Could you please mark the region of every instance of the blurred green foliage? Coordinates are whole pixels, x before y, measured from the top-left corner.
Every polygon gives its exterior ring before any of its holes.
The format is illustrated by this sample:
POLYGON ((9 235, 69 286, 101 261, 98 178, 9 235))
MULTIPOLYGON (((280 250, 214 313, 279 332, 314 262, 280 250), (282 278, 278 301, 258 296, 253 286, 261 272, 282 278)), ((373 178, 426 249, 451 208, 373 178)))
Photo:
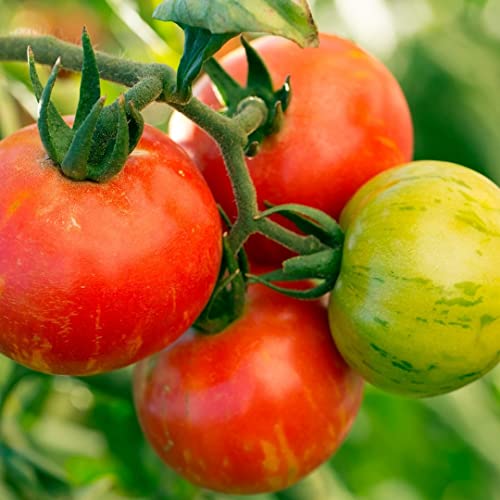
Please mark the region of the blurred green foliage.
MULTIPOLYGON (((131 400, 130 369, 91 378, 50 377, 26 371, 0 356, 0 500, 41 499, 109 500, 118 499, 226 500, 237 498, 198 490, 164 467, 145 441, 138 425, 131 400)), ((454 161, 476 169, 500 183, 500 23, 500 0, 318 0, 311 2, 321 29, 353 38, 380 57, 392 68, 407 95, 415 125, 415 157, 454 161)), ((244 497, 257 500, 499 500, 500 492, 500 368, 481 380, 452 394, 421 401, 390 396, 370 387, 353 429, 338 453, 326 464, 294 488, 277 494, 244 497)), ((78 41, 81 25, 86 24, 98 49, 140 60, 161 61, 176 67, 182 48, 182 35, 176 26, 152 21, 151 14, 158 0, 58 0, 28 1, 0 0, 0 34, 27 29, 78 41)), ((26 68, 22 63, 0 65, 0 138, 33 120, 37 107, 28 83, 26 68)), ((79 76, 67 74, 56 85, 55 102, 64 114, 74 112, 79 76)), ((169 117, 165 105, 148 107, 145 120, 163 129, 169 117)), ((105 82, 103 91, 113 100, 122 89, 105 82)))

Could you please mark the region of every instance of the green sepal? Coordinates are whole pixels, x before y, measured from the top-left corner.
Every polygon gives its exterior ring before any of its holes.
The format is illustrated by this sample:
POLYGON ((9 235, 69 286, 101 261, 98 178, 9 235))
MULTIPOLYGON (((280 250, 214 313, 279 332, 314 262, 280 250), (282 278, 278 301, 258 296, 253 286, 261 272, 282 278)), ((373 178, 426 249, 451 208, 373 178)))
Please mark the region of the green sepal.
POLYGON ((82 34, 83 62, 78 105, 73 126, 75 130, 83 123, 101 96, 100 79, 99 72, 94 51, 88 33, 84 27, 82 34))
POLYGON ((103 158, 96 164, 90 163, 89 168, 89 173, 88 178, 101 182, 108 180, 119 172, 125 163, 129 154, 129 130, 127 118, 125 97, 121 95, 118 100, 119 101, 112 104, 117 108, 116 133, 114 140, 109 141, 103 158))
MULTIPOLYGON (((35 96, 38 102, 40 101, 44 88, 37 73, 35 63, 35 58, 31 47, 28 47, 27 54, 29 69, 29 74, 35 96)), ((68 136, 72 133, 70 128, 63 119, 53 104, 50 101, 47 105, 48 109, 48 117, 51 122, 56 124, 56 129, 60 131, 63 129, 68 136)))
POLYGON ((242 314, 245 302, 247 284, 246 275, 248 271, 248 262, 244 251, 242 249, 236 257, 230 247, 227 238, 227 234, 223 234, 223 256, 217 285, 211 296, 210 301, 196 321, 194 327, 198 330, 208 334, 217 333, 221 331, 238 318, 242 314))
POLYGON ((344 238, 343 232, 338 223, 331 217, 322 211, 305 205, 295 204, 289 204, 272 206, 260 214, 261 217, 267 217, 274 214, 279 214, 294 223, 297 228, 306 234, 314 236, 327 246, 332 247, 342 246, 344 238))
POLYGON ((60 58, 56 61, 45 87, 41 83, 36 70, 34 55, 28 48, 28 63, 34 92, 40 103, 38 126, 42 142, 51 160, 60 167, 63 174, 74 180, 90 180, 98 182, 106 181, 121 170, 131 152, 139 142, 144 126, 144 120, 140 112, 122 96, 109 106, 103 107, 104 99, 100 99, 100 88, 99 73, 94 52, 85 28, 82 34, 83 58, 82 76, 78 107, 72 129, 64 120, 50 101, 51 95, 60 65, 60 58))
POLYGON ((75 180, 83 180, 87 178, 88 174, 88 164, 89 156, 98 119, 104 104, 104 98, 99 98, 76 131, 72 142, 64 158, 61 163, 61 171, 68 177, 75 180))
POLYGON ((127 119, 128 123, 129 143, 129 154, 134 150, 138 143, 142 135, 144 128, 144 119, 142 115, 136 108, 132 102, 127 102, 126 107, 127 119))
POLYGON ((60 164, 73 138, 73 132, 50 101, 51 95, 60 67, 60 59, 58 58, 55 63, 45 87, 43 87, 38 76, 35 65, 35 59, 32 50, 28 47, 28 60, 30 77, 36 97, 39 102, 39 116, 37 122, 42 143, 50 158, 58 164, 60 164))
POLYGON ((262 275, 247 275, 248 281, 260 283, 272 289, 289 296, 302 299, 316 299, 329 292, 334 286, 340 270, 341 258, 342 253, 341 248, 331 248, 312 254, 293 257, 284 261, 281 268, 262 275), (279 286, 275 282, 303 281, 304 280, 312 280, 317 284, 305 290, 279 286))
POLYGON ((211 58, 205 62, 204 69, 217 89, 224 105, 227 108, 223 111, 229 116, 233 116, 237 111, 239 103, 244 99, 250 95, 244 88, 225 71, 216 59, 211 58))
MULTIPOLYGON (((208 334, 219 332, 235 320, 242 314, 245 302, 247 283, 246 276, 249 270, 249 263, 245 252, 242 248, 235 257, 230 247, 228 241, 228 234, 224 232, 222 241, 223 249, 223 255, 216 288, 212 294, 209 302, 193 326, 199 330, 208 334)), ((222 207, 218 206, 219 212, 224 224, 227 228, 231 228, 231 223, 230 219, 224 211, 222 207)))
POLYGON ((282 294, 298 299, 309 300, 317 299, 330 291, 331 287, 325 282, 321 283, 321 284, 306 290, 288 288, 277 285, 269 280, 274 279, 277 281, 288 281, 285 279, 278 276, 275 278, 269 278, 264 275, 247 275, 249 282, 258 283, 263 285, 282 294))
POLYGON ((184 51, 177 72, 177 83, 176 92, 182 101, 187 101, 191 96, 191 92, 192 84, 200 73, 202 69, 204 62, 213 56, 225 43, 237 34, 231 33, 213 34, 206 29, 195 27, 180 24, 185 36, 184 51))
POLYGON ((286 111, 291 101, 292 95, 292 91, 290 82, 292 77, 287 76, 284 83, 282 87, 275 92, 276 104, 281 106, 281 111, 284 112, 286 111))
POLYGON ((284 261, 281 268, 290 280, 301 279, 323 279, 328 280, 336 277, 334 268, 338 267, 340 263, 340 257, 341 253, 338 248, 334 249, 329 248, 312 254, 292 257, 284 261))
MULTIPOLYGON (((111 105, 107 106, 103 109, 98 121, 92 147, 90 154, 91 164, 89 171, 88 179, 100 182, 110 177, 104 172, 106 160, 110 155, 113 148, 117 132, 117 125, 120 119, 120 113, 118 101, 114 101, 111 105)), ((128 155, 134 150, 140 140, 144 127, 144 120, 141 114, 135 107, 133 103, 125 101, 125 110, 128 128, 128 135, 129 139, 128 148, 128 155)))
POLYGON ((33 91, 38 102, 40 100, 43 90, 43 86, 40 80, 37 72, 35 63, 36 63, 33 51, 30 45, 27 48, 27 58, 29 70, 29 74, 32 85, 33 91))
POLYGON ((267 67, 258 53, 242 35, 241 40, 242 44, 245 50, 248 67, 247 84, 247 88, 252 89, 257 89, 270 92, 271 96, 274 94, 272 79, 267 67))
POLYGON ((283 85, 275 92, 271 76, 264 62, 258 53, 245 38, 241 38, 246 54, 248 66, 248 74, 246 86, 242 86, 226 73, 220 64, 212 58, 204 64, 204 68, 220 94, 225 108, 222 112, 231 117, 239 113, 239 104, 245 99, 252 96, 261 98, 266 104, 268 111, 267 120, 258 128, 249 134, 245 152, 247 156, 256 156, 260 145, 266 137, 279 131, 283 122, 283 114, 289 105, 291 96, 290 80, 288 76, 283 85))
POLYGON ((272 78, 264 62, 258 53, 248 41, 243 37, 241 37, 246 54, 248 66, 247 91, 263 99, 268 108, 268 117, 264 124, 249 135, 246 153, 250 158, 258 153, 259 147, 267 136, 277 133, 281 128, 284 120, 283 115, 288 107, 291 100, 290 76, 286 78, 284 84, 276 91, 274 90, 272 78))
POLYGON ((306 234, 305 238, 313 238, 325 245, 323 249, 317 250, 312 253, 295 256, 284 261, 281 268, 259 276, 252 275, 248 276, 249 281, 263 284, 279 292, 296 298, 309 299, 317 298, 330 291, 334 286, 340 270, 344 235, 340 227, 334 219, 320 210, 307 206, 296 204, 285 204, 271 207, 261 213, 259 217, 267 217, 278 214, 293 222, 297 228, 306 234), (279 286, 276 282, 304 281, 305 280, 312 280, 315 284, 307 290, 279 286))

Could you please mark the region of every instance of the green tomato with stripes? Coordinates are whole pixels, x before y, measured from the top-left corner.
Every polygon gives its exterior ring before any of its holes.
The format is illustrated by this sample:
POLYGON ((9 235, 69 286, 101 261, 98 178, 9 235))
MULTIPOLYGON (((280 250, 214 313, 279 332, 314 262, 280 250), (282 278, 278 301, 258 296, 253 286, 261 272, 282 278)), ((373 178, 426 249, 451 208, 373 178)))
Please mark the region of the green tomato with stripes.
POLYGON ((341 215, 340 223, 346 233, 340 274, 330 298, 329 311, 330 329, 340 351, 348 363, 374 385, 385 390, 409 396, 424 397, 450 392, 477 379, 497 365, 500 359, 500 190, 498 186, 473 170, 455 164, 433 161, 418 161, 388 170, 371 179, 352 198, 341 215))

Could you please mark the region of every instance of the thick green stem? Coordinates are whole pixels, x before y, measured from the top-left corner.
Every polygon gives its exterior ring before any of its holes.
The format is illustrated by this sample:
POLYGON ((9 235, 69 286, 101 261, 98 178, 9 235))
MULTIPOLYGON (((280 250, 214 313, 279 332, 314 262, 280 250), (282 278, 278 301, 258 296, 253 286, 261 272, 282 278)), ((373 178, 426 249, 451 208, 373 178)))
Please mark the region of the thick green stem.
MULTIPOLYGON (((167 101, 166 96, 175 89, 175 72, 168 66, 160 64, 151 64, 135 62, 96 51, 96 59, 99 69, 99 74, 101 78, 131 87, 125 94, 127 102, 133 102, 136 109, 141 110, 154 100, 160 100, 167 101)), ((83 52, 81 47, 50 36, 13 36, 9 37, 1 36, 0 41, 0 61, 27 61, 27 47, 31 47, 37 63, 48 65, 53 65, 57 59, 61 57, 61 68, 78 72, 81 71, 83 60, 83 52)))
POLYGON ((144 78, 137 83, 125 93, 125 98, 127 103, 132 102, 137 110, 139 111, 143 109, 152 102, 157 100, 163 92, 163 82, 158 78, 153 76, 144 78))
MULTIPOLYGON (((38 63, 52 66, 59 56, 61 58, 61 66, 65 69, 80 72, 83 60, 82 48, 77 45, 62 41, 52 36, 0 36, 0 61, 26 61, 27 46, 31 47, 38 63)), ((143 78, 155 75, 160 75, 165 84, 164 87, 170 87, 174 90, 176 78, 174 70, 165 65, 140 63, 113 56, 100 52, 96 52, 96 58, 98 62, 100 77, 104 79, 131 87, 143 78)))
POLYGON ((175 108, 184 114, 202 128, 214 138, 220 147, 232 185, 238 212, 238 217, 230 233, 228 241, 234 252, 237 253, 251 233, 259 232, 282 244, 290 249, 302 254, 308 254, 324 246, 314 237, 302 236, 279 225, 269 219, 260 217, 260 212, 257 202, 257 195, 246 164, 244 151, 248 138, 248 134, 257 128, 266 119, 267 109, 263 101, 257 98, 249 98, 243 101, 238 114, 231 118, 215 113, 212 109, 195 99, 186 104, 173 104, 175 108))
POLYGON ((195 99, 191 99, 186 105, 174 105, 174 107, 184 114, 211 135, 217 142, 221 150, 232 185, 238 212, 238 217, 229 237, 229 243, 235 254, 239 249, 246 239, 254 219, 259 214, 256 192, 245 162, 244 151, 247 141, 247 128, 253 129, 265 119, 267 111, 261 100, 243 108, 237 119, 232 119, 218 113, 214 114, 212 109, 195 99))

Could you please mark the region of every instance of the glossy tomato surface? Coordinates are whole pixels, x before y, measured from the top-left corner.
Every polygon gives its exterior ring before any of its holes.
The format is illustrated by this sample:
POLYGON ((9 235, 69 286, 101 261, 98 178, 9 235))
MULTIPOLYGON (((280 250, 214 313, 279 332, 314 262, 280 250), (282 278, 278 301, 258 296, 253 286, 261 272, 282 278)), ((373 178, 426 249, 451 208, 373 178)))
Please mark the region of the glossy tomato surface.
MULTIPOLYGON (((267 138, 257 156, 246 161, 256 187, 261 208, 265 201, 275 204, 294 202, 316 207, 337 218, 346 202, 363 183, 379 172, 410 160, 413 152, 413 128, 406 100, 396 80, 384 65, 350 41, 331 35, 321 34, 319 48, 301 49, 293 43, 282 38, 264 37, 252 43, 267 64, 276 88, 282 85, 287 75, 291 76, 292 98, 283 127, 277 134, 267 138)), ((181 114, 174 114, 170 127, 170 135, 187 150, 204 175, 212 190, 217 201, 232 218, 236 216, 234 198, 220 153, 213 140, 181 114)), ((248 246, 250 257, 261 262, 275 262, 288 254, 262 236, 252 237, 248 246)), ((241 83, 246 80, 247 66, 243 49, 238 49, 221 60, 223 67, 241 83)), ((204 76, 194 87, 194 95, 214 108, 220 107, 209 79, 204 76)))
POLYGON ((66 374, 92 374, 121 367, 162 349, 190 326, 206 303, 216 280, 221 256, 221 230, 219 217, 212 195, 199 172, 184 151, 161 132, 147 126, 139 144, 120 173, 106 183, 75 182, 63 177, 47 158, 39 139, 37 129, 32 126, 17 132, 0 143, 0 344, 0 351, 23 365, 44 372, 66 374))
POLYGON ((139 363, 134 374, 134 391, 137 410, 145 434, 165 463, 193 483, 214 490, 231 493, 251 493, 279 490, 293 484, 328 458, 344 439, 354 419, 362 398, 362 378, 348 367, 338 353, 329 333, 326 309, 317 302, 298 301, 281 295, 255 284, 250 288, 246 312, 243 316, 221 333, 210 336, 190 331, 179 340, 161 353, 139 363))
POLYGON ((488 179, 467 168, 444 162, 420 161, 383 172, 363 186, 349 202, 341 216, 341 224, 346 231, 341 271, 331 296, 330 319, 332 333, 344 358, 369 381, 383 389, 410 396, 430 396, 451 391, 477 379, 495 366, 500 359, 500 189, 488 179))

